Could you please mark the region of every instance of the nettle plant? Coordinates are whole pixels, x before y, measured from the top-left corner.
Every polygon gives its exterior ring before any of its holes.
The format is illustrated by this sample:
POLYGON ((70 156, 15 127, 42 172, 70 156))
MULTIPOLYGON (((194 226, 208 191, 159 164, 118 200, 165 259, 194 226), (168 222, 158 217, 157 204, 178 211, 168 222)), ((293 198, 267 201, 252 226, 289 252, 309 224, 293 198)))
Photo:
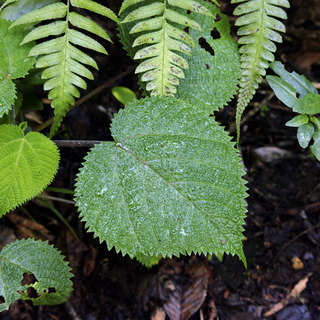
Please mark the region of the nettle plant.
MULTIPOLYGON (((283 8, 289 8, 288 0, 232 0, 237 6, 234 12, 238 17, 237 22, 240 48, 231 36, 228 18, 220 10, 217 0, 124 0, 118 16, 106 7, 91 0, 6 0, 0 9, 0 215, 4 215, 42 192, 52 181, 59 165, 59 150, 51 140, 69 109, 80 95, 78 88, 86 89, 86 79, 93 79, 91 68, 99 69, 97 63, 83 48, 107 54, 99 39, 110 40, 107 32, 87 17, 88 10, 112 20, 117 24, 120 38, 129 55, 138 62, 136 70, 145 98, 133 101, 115 115, 111 128, 113 142, 106 141, 96 145, 88 154, 77 177, 75 198, 81 217, 89 231, 116 251, 137 259, 148 267, 156 263, 162 258, 189 254, 235 254, 247 265, 242 245, 247 195, 240 155, 227 132, 216 121, 213 114, 227 104, 240 86, 236 121, 239 135, 241 114, 252 98, 269 65, 274 60, 275 42, 282 42, 280 32, 286 31, 280 19, 287 18, 283 8), (37 70, 41 70, 41 76, 55 115, 49 138, 38 132, 32 132, 25 122, 16 123, 25 110, 40 108, 32 90, 37 82, 37 70)), ((0 253, 1 282, 0 293, 3 299, 0 310, 6 310, 12 302, 19 298, 32 300, 36 304, 52 304, 64 302, 71 291, 70 270, 62 255, 46 242, 29 239, 8 244, 0 253), (22 275, 32 273, 37 281, 26 285, 21 285, 22 275), (27 289, 32 286, 38 294, 37 298, 28 298, 27 289)), ((303 124, 311 122, 318 127, 318 122, 308 116, 303 118, 303 124)), ((319 127, 313 135, 317 145, 319 127)))

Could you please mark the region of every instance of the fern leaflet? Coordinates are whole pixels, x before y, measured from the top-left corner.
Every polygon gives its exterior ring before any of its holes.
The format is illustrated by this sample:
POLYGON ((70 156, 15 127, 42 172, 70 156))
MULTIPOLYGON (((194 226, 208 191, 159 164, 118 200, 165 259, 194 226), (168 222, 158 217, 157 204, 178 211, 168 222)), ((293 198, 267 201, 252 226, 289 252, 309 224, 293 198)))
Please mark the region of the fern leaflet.
POLYGON ((239 3, 244 2, 236 7, 233 14, 241 16, 236 20, 236 25, 240 27, 238 31, 239 39, 241 58, 241 74, 239 95, 238 99, 236 116, 237 130, 237 141, 239 141, 240 131, 240 122, 243 112, 255 93, 259 83, 262 81, 262 76, 265 76, 268 67, 270 62, 274 61, 274 55, 271 53, 276 51, 276 46, 274 42, 282 43, 282 38, 279 32, 285 32, 285 25, 277 19, 286 19, 287 15, 281 7, 290 8, 289 0, 231 0, 231 3, 239 3))
POLYGON ((116 15, 109 9, 91 0, 68 0, 66 4, 59 2, 51 4, 30 12, 22 16, 15 21, 12 26, 30 23, 38 23, 46 20, 50 20, 50 22, 37 27, 28 33, 22 42, 22 44, 32 41, 53 36, 58 36, 50 40, 47 40, 34 46, 28 55, 33 56, 40 56, 36 64, 36 67, 45 69, 42 74, 42 78, 46 79, 44 89, 49 91, 48 97, 52 100, 51 104, 54 109, 55 117, 51 130, 50 135, 52 137, 59 127, 63 118, 71 106, 80 95, 78 88, 86 89, 86 83, 82 78, 93 79, 93 74, 85 65, 98 69, 96 61, 76 47, 77 46, 91 49, 100 53, 107 54, 105 48, 97 41, 77 29, 88 31, 106 40, 111 41, 109 35, 101 27, 91 20, 75 12, 71 12, 71 6, 89 10, 107 17, 118 22, 116 15))
POLYGON ((176 87, 179 83, 179 79, 184 78, 183 69, 188 69, 188 62, 179 53, 191 55, 191 48, 194 44, 192 38, 182 29, 188 27, 201 30, 201 26, 195 21, 189 18, 186 12, 183 14, 176 11, 183 9, 207 15, 212 16, 211 12, 205 7, 195 1, 189 0, 178 0, 146 1, 141 5, 136 5, 144 0, 135 1, 131 0, 125 0, 120 10, 120 14, 124 12, 130 7, 135 5, 125 16, 121 23, 126 23, 135 22, 130 31, 131 34, 141 33, 133 42, 133 47, 145 46, 136 52, 134 59, 143 60, 136 69, 136 73, 142 73, 141 81, 148 82, 146 87, 147 91, 151 91, 151 95, 174 95, 176 92, 176 87))

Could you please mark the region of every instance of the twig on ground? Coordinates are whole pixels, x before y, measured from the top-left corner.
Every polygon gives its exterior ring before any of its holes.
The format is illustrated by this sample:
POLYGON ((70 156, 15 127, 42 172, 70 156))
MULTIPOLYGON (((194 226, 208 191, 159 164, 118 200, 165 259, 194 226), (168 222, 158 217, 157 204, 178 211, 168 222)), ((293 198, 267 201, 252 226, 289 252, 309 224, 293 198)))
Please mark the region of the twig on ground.
POLYGON ((278 303, 275 305, 268 311, 262 316, 267 317, 269 317, 283 309, 285 307, 293 300, 295 301, 298 300, 300 293, 305 289, 310 276, 313 274, 311 273, 306 276, 306 277, 302 279, 298 282, 287 296, 278 303))
POLYGON ((278 253, 274 259, 275 260, 279 259, 278 258, 287 247, 294 242, 299 238, 304 235, 311 231, 312 230, 317 228, 320 227, 320 223, 317 224, 303 231, 286 243, 284 245, 278 253))

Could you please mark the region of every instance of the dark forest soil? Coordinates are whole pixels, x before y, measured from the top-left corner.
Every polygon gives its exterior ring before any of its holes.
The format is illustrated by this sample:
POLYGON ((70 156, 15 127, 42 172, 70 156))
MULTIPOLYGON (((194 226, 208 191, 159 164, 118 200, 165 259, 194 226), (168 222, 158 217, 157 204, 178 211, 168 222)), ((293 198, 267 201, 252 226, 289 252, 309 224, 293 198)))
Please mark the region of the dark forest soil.
MULTIPOLYGON (((57 306, 34 307, 28 302, 18 301, 11 305, 10 310, 2 313, 0 319, 68 319, 109 320, 164 319, 163 304, 172 302, 175 290, 185 291, 192 289, 198 310, 190 319, 214 319, 227 320, 274 319, 281 320, 320 319, 320 164, 309 152, 298 147, 295 128, 285 127, 285 123, 293 117, 292 113, 275 98, 266 83, 262 83, 256 95, 244 115, 240 147, 243 158, 249 190, 247 220, 246 218, 244 248, 248 263, 246 270, 237 257, 226 256, 221 264, 216 258, 196 257, 185 257, 162 261, 151 269, 144 268, 137 262, 107 249, 106 245, 93 238, 91 233, 86 233, 75 208, 71 203, 54 202, 55 206, 71 224, 82 241, 77 241, 66 227, 46 208, 33 200, 25 207, 39 223, 32 222, 24 212, 20 210, 4 216, 0 230, 1 245, 23 237, 33 237, 51 241, 62 250, 73 269, 74 291, 67 303, 57 306), (272 308, 278 305, 278 312, 272 308)), ((119 85, 131 88, 140 96, 136 77, 132 71, 116 81, 112 80, 135 65, 126 55, 116 38, 116 31, 113 23, 97 20, 111 33, 114 45, 106 44, 109 53, 108 57, 97 57, 101 71, 95 74, 95 79, 83 95, 106 83, 105 89, 69 112, 56 139, 111 140, 109 125, 114 113, 122 107, 111 95, 111 87, 119 85)), ((319 84, 320 80, 320 0, 294 0, 289 11, 288 31, 276 57, 283 61, 288 69, 306 74, 312 81, 319 84)), ((53 186, 74 189, 74 179, 89 148, 61 148, 61 162, 59 171, 53 186)), ((234 102, 216 115, 218 120, 234 135, 234 119, 235 111, 234 102)), ((222 5, 223 10, 230 15, 233 8, 229 5, 222 5)), ((110 7, 117 11, 118 4, 111 1, 110 7)), ((72 200, 72 198, 62 194, 61 198, 72 200)), ((43 112, 43 122, 48 117, 43 112)), ((190 306, 187 298, 183 303, 190 306)))

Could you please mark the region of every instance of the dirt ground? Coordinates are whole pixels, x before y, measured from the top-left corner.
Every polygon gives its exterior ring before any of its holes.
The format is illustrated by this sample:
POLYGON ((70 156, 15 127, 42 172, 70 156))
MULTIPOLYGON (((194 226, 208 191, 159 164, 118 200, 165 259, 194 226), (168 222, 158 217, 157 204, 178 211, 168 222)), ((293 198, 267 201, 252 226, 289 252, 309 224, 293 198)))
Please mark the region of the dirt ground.
MULTIPOLYGON (((181 314, 181 319, 186 319, 190 314, 192 320, 232 320, 270 319, 283 320, 320 319, 320 164, 308 151, 299 147, 296 137, 296 129, 286 127, 285 123, 293 117, 291 110, 283 105, 274 96, 267 83, 263 82, 243 117, 240 147, 246 171, 249 191, 244 247, 248 263, 246 270, 237 257, 226 256, 221 264, 215 257, 208 259, 203 256, 184 257, 161 261, 158 265, 150 269, 144 268, 137 262, 107 249, 106 245, 93 238, 92 233, 86 233, 78 215, 71 196, 63 194, 46 194, 58 198, 50 201, 72 226, 80 239, 80 243, 68 229, 49 209, 36 199, 30 202, 22 209, 4 216, 0 229, 0 242, 3 246, 17 238, 30 237, 48 240, 62 250, 73 269, 74 290, 68 302, 62 305, 34 307, 28 302, 18 301, 12 304, 9 311, 1 313, 0 319, 38 319, 135 320, 152 319, 156 320, 177 319, 173 314, 181 314), (26 211, 37 221, 31 220, 26 211)), ((118 85, 129 87, 139 95, 136 76, 133 71, 134 63, 129 59, 116 38, 115 25, 98 17, 98 22, 110 31, 114 44, 106 44, 109 53, 108 57, 97 56, 101 72, 95 72, 95 80, 88 84, 88 89, 83 96, 102 86, 100 91, 69 112, 56 139, 110 140, 109 125, 113 115, 121 106, 111 94, 111 87, 118 85)), ((307 76, 320 88, 320 0, 292 0, 288 12, 287 31, 282 44, 278 45, 277 59, 284 62, 289 71, 294 70, 307 76)), ((61 148, 61 165, 53 186, 73 190, 75 176, 89 148, 61 148)), ((235 101, 217 114, 217 119, 234 135, 235 101)), ((36 115, 38 121, 45 121, 50 107, 46 106, 44 112, 36 115)), ((221 6, 225 13, 231 14, 233 7, 228 3, 221 6)), ((119 1, 110 1, 109 6, 117 11, 119 1)))

